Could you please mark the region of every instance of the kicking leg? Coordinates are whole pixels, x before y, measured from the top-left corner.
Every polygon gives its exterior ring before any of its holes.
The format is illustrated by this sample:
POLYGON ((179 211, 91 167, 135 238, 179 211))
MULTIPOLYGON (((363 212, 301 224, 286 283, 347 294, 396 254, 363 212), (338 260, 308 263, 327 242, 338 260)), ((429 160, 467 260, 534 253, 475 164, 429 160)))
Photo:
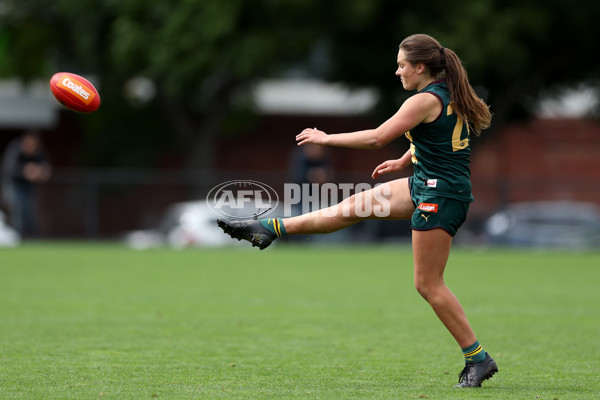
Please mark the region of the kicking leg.
POLYGON ((414 205, 411 198, 407 178, 404 178, 385 183, 372 189, 354 194, 337 205, 295 217, 254 220, 218 220, 218 225, 227 233, 234 238, 247 240, 262 250, 267 247, 278 237, 289 234, 303 234, 330 233, 347 227, 365 219, 409 219, 414 211, 414 205))
POLYGON ((350 226, 364 219, 409 219, 414 211, 414 205, 411 200, 407 177, 385 183, 369 190, 357 193, 347 198, 338 204, 330 207, 294 217, 282 219, 288 234, 309 234, 330 233, 350 226))

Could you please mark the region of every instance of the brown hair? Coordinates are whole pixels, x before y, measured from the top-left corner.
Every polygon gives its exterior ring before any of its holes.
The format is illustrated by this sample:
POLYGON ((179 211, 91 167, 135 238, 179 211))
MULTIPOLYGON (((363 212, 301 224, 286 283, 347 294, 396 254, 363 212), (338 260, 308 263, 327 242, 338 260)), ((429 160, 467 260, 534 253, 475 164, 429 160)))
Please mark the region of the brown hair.
POLYGON ((445 77, 447 82, 451 99, 454 103, 454 109, 459 116, 468 121, 477 134, 490 126, 491 114, 487 105, 475 92, 469 82, 467 73, 460 60, 454 51, 441 46, 437 40, 427 34, 415 34, 404 39, 400 45, 400 49, 404 51, 406 59, 413 65, 423 63, 429 70, 431 75, 437 78, 445 77))

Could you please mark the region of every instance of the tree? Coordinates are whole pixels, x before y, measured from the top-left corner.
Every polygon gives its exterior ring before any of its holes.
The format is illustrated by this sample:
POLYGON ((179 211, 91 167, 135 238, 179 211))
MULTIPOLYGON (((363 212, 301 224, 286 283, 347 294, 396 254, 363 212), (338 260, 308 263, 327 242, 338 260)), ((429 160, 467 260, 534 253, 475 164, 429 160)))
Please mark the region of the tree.
POLYGON ((414 33, 427 33, 437 38, 444 46, 455 50, 467 67, 471 82, 489 103, 494 114, 494 126, 501 126, 507 121, 527 115, 530 111, 528 104, 543 90, 586 81, 597 86, 600 67, 595 51, 600 45, 600 37, 597 33, 596 16, 600 14, 600 3, 578 1, 571 3, 560 0, 539 1, 535 0, 467 0, 451 2, 438 0, 405 4, 395 1, 370 1, 351 0, 344 2, 334 2, 336 7, 327 8, 326 20, 332 21, 324 26, 333 51, 330 77, 359 85, 374 85, 381 90, 386 116, 400 104, 393 99, 403 99, 407 96, 398 85, 391 84, 390 74, 395 68, 395 55, 392 49, 397 47, 402 38, 414 33))
POLYGON ((180 0, 168 2, 151 2, 140 0, 3 0, 1 10, 3 22, 0 26, 0 75, 30 79, 36 76, 49 76, 56 68, 97 74, 102 85, 104 116, 103 121, 87 119, 96 131, 104 130, 103 137, 113 150, 126 134, 122 130, 139 130, 162 146, 159 130, 172 128, 191 168, 207 169, 213 165, 213 148, 225 118, 232 109, 234 99, 260 79, 284 74, 294 66, 316 76, 356 86, 368 85, 380 89, 382 106, 377 109, 389 116, 405 96, 394 77, 396 49, 401 38, 416 32, 430 33, 461 56, 468 69, 472 83, 491 104, 496 126, 527 111, 527 102, 541 90, 552 86, 590 79, 600 73, 595 51, 599 46, 593 17, 600 14, 600 3, 584 2, 577 7, 559 0, 466 0, 450 3, 439 0, 404 4, 395 0, 180 0), (144 105, 133 105, 122 95, 127 82, 140 77, 152 82, 156 89, 154 101, 144 105))
MULTIPOLYGON (((230 108, 233 96, 256 80, 274 74, 301 59, 318 36, 317 28, 307 25, 296 26, 290 23, 295 16, 315 7, 315 1, 296 1, 286 2, 233 0, 229 1, 203 1, 149 2, 134 0, 72 1, 64 0, 51 1, 34 0, 27 2, 9 1, 7 7, 10 17, 0 32, 6 44, 4 54, 18 54, 14 61, 3 66, 2 75, 19 75, 26 79, 37 75, 48 76, 53 69, 73 69, 98 75, 103 87, 103 108, 112 105, 113 121, 124 116, 123 86, 132 78, 143 77, 152 81, 156 87, 158 105, 171 124, 187 154, 187 167, 204 169, 212 167, 214 144, 220 125, 230 108), (36 57, 27 57, 32 52, 36 57)), ((152 127, 157 117, 156 113, 148 113, 148 125, 152 127)))

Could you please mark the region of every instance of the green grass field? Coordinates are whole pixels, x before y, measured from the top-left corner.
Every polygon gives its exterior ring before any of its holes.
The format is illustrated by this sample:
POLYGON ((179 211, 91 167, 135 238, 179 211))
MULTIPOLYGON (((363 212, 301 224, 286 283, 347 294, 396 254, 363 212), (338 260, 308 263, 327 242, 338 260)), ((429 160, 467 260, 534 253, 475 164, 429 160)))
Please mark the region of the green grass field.
POLYGON ((0 251, 0 399, 142 399, 146 398, 259 399, 597 399, 600 395, 600 253, 543 253, 516 251, 454 249, 445 279, 461 301, 481 342, 497 361, 501 371, 480 389, 453 389, 463 363, 460 350, 412 285, 412 254, 407 247, 293 247, 282 245, 261 252, 248 248, 176 251, 167 249, 138 252, 113 244, 87 244, 37 243, 0 251))

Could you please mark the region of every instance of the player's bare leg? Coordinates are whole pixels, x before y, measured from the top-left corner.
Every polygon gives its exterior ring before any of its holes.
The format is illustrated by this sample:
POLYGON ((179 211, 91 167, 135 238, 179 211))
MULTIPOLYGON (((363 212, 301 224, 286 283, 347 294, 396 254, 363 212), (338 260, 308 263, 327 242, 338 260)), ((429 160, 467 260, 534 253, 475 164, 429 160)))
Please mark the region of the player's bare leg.
POLYGON ((407 177, 385 183, 372 189, 354 194, 336 205, 309 213, 294 217, 282 219, 288 234, 317 234, 334 232, 352 225, 364 219, 410 219, 415 207, 411 199, 407 177))
POLYGON ((469 324, 460 302, 445 284, 443 276, 449 254, 452 241, 452 236, 442 229, 434 229, 426 231, 413 231, 412 240, 413 245, 414 273, 415 287, 422 297, 427 300, 439 318, 462 348, 475 342, 476 338, 469 324))
POLYGON ((365 219, 409 219, 415 208, 410 195, 408 179, 404 178, 385 183, 372 189, 354 194, 337 205, 295 217, 281 219, 277 218, 258 220, 218 220, 218 225, 228 234, 238 240, 246 240, 262 250, 270 245, 274 240, 283 235, 292 234, 307 234, 330 233, 347 227, 365 219))
POLYGON ((484 358, 481 362, 471 363, 465 355, 466 364, 459 376, 459 382, 455 387, 476 387, 481 386, 481 382, 493 376, 498 370, 496 363, 481 347, 468 321, 461 305, 456 297, 445 284, 443 277, 451 246, 452 238, 444 229, 434 229, 426 231, 413 231, 413 247, 415 287, 421 295, 431 306, 438 317, 446 327, 463 350, 474 348, 473 353, 480 352, 484 358))

